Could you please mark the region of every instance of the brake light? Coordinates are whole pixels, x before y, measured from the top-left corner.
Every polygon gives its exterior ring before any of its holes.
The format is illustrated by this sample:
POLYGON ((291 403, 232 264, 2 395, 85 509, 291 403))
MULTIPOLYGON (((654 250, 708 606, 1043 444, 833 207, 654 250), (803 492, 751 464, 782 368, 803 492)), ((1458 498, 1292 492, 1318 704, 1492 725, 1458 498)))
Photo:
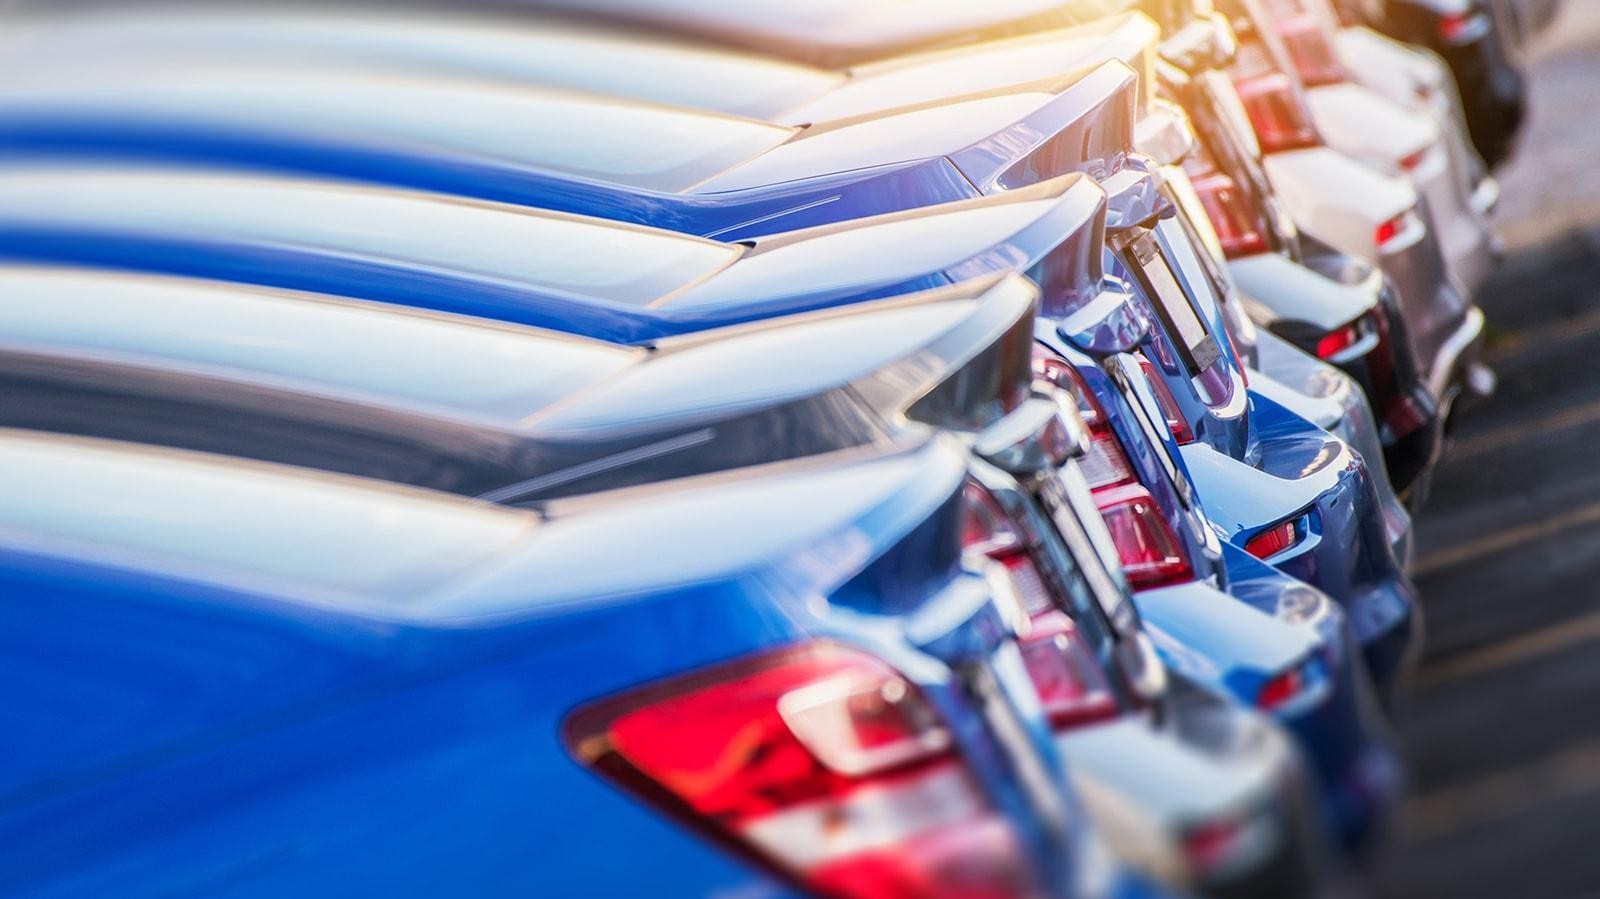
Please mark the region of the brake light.
POLYGON ((1306 86, 1311 87, 1338 84, 1347 80, 1347 74, 1337 57, 1318 18, 1306 13, 1278 16, 1276 23, 1277 30, 1284 43, 1299 76, 1306 86))
POLYGON ((1140 364, 1149 385, 1166 422, 1177 444, 1186 445, 1194 442, 1194 435, 1170 389, 1150 361, 1141 356, 1140 364))
POLYGON ((1272 72, 1238 80, 1234 84, 1265 154, 1321 146, 1322 140, 1292 80, 1284 72, 1272 72))
POLYGON ((1439 22, 1438 31, 1441 40, 1449 44, 1457 44, 1466 43, 1476 39, 1488 31, 1488 22, 1480 11, 1469 10, 1442 16, 1439 22))
POLYGON ((1086 456, 1079 460, 1079 467, 1091 489, 1132 482, 1135 474, 1103 410, 1084 381, 1069 362, 1036 346, 1034 357, 1034 368, 1036 375, 1071 394, 1077 403, 1080 416, 1091 438, 1086 456))
POLYGON ((1044 579, 1028 552, 1028 540, 990 491, 975 481, 968 480, 965 488, 962 533, 963 546, 1002 564, 1029 616, 1056 609, 1056 604, 1044 579))
POLYGON ((814 643, 688 675, 580 710, 567 724, 567 741, 579 758, 636 793, 823 894, 851 897, 1009 896, 1028 891, 1028 884, 1018 845, 1008 825, 989 806, 970 774, 950 750, 950 733, 917 688, 884 663, 861 652, 826 643, 814 643))
MULTIPOLYGON (((1034 358, 1036 374, 1075 396, 1091 438, 1088 459, 1079 463, 1111 536, 1128 581, 1139 590, 1193 580, 1193 571, 1180 542, 1148 490, 1139 483, 1115 433, 1089 387, 1069 362, 1038 348, 1034 358)), ((1159 379, 1150 378, 1152 385, 1159 384, 1159 379)))
POLYGON ((1375 232, 1375 242, 1380 249, 1398 237, 1406 229, 1406 212, 1378 225, 1375 232))
POLYGON ((1257 706, 1269 710, 1279 707, 1299 693, 1301 689, 1301 675, 1299 669, 1292 669, 1273 678, 1263 685, 1257 696, 1257 706))
POLYGON ((1194 574, 1180 543, 1157 506, 1151 494, 1142 485, 1130 484, 1096 491, 1095 498, 1118 551, 1122 565, 1131 584, 1138 589, 1146 589, 1193 580, 1194 574))
POLYGON ((1269 559, 1293 547, 1298 539, 1298 526, 1296 520, 1289 520, 1272 526, 1250 538, 1246 543, 1244 548, 1250 554, 1260 559, 1269 559))
POLYGON ((1253 219, 1233 179, 1219 171, 1192 178, 1192 184, 1213 226, 1225 255, 1230 259, 1256 255, 1267 252, 1269 248, 1264 234, 1253 219))
POLYGON ((1051 725, 1060 729, 1117 715, 1118 707, 1095 656, 1084 643, 1071 618, 1059 609, 1029 554, 1022 533, 991 492, 975 481, 968 481, 964 495, 963 546, 1003 564, 1031 620, 1030 631, 1019 643, 1023 658, 1051 725))
POLYGON ((1315 689, 1326 680, 1326 671, 1317 657, 1313 656, 1302 663, 1269 679, 1258 691, 1256 705, 1264 711, 1276 710, 1315 689))
POLYGON ((1075 623, 1064 613, 1053 611, 1033 618, 1031 633, 1020 644, 1024 662, 1039 696, 1045 713, 1054 728, 1063 729, 1115 717, 1120 711, 1099 663, 1078 632, 1075 623))
POLYGON ((1316 348, 1316 355, 1323 360, 1333 360, 1361 341, 1364 335, 1360 325, 1362 320, 1358 319, 1323 336, 1318 342, 1316 348))

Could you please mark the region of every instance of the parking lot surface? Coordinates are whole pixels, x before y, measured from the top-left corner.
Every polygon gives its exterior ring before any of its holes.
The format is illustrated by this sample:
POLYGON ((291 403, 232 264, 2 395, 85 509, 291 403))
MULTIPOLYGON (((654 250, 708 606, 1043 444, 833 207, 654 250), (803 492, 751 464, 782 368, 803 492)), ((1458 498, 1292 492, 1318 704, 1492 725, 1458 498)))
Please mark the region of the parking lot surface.
POLYGON ((1567 0, 1559 17, 1530 49, 1530 117, 1518 157, 1499 174, 1503 193, 1497 222, 1509 250, 1505 266, 1481 297, 1490 325, 1489 357, 1501 380, 1494 398, 1463 413, 1454 444, 1437 471, 1429 504, 1418 519, 1417 579, 1428 615, 1428 646, 1403 732, 1414 780, 1400 841, 1385 865, 1384 897, 1600 897, 1600 625, 1600 150, 1600 2, 1567 0))

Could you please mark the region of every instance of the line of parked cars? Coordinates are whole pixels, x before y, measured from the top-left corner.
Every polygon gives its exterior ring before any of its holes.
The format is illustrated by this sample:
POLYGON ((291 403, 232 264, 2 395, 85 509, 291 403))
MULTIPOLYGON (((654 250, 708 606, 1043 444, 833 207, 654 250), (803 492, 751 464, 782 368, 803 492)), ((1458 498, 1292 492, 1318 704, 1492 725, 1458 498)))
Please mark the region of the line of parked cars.
POLYGON ((0 36, 0 607, 7 735, 0 753, 0 891, 12 896, 391 895, 998 897, 1315 896, 1357 892, 1403 789, 1390 727, 1422 640, 1410 527, 1462 399, 1493 390, 1476 299, 1496 264, 1494 165, 1507 157, 1522 113, 1514 30, 1472 0, 903 0, 509 0, 493 4, 44 5, 13 14, 0 36))

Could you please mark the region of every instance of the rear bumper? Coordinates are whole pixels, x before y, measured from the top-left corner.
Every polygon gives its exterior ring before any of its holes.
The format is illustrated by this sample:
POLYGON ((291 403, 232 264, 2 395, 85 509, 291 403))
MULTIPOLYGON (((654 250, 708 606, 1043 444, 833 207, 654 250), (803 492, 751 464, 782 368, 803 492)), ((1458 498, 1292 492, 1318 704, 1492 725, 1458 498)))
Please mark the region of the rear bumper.
MULTIPOLYGON (((1293 734, 1303 751, 1317 783, 1322 813, 1332 835, 1346 848, 1359 848, 1387 826, 1401 791, 1401 769, 1364 667, 1353 663, 1355 639, 1342 618, 1328 621, 1322 649, 1332 674, 1328 687, 1315 701, 1288 705, 1275 711, 1274 717, 1293 734)), ((1229 574, 1235 591, 1252 595, 1306 589, 1299 582, 1239 551, 1229 553, 1229 574)))
POLYGON ((1137 870, 1180 890, 1196 890, 1210 896, 1303 895, 1317 883, 1317 844, 1322 830, 1305 811, 1305 781, 1291 740, 1268 721, 1212 694, 1190 689, 1159 725, 1137 718, 1085 727, 1058 735, 1057 744, 1090 816, 1115 853, 1137 870), (1220 827, 1237 827, 1239 835, 1224 856, 1202 867, 1183 850, 1187 835, 1220 827))
POLYGON ((1343 605, 1373 682, 1386 694, 1399 690, 1419 646, 1417 619, 1418 598, 1393 551, 1373 489, 1360 468, 1348 471, 1337 486, 1320 494, 1308 514, 1308 536, 1297 546, 1266 561, 1290 575, 1320 587, 1343 605))
MULTIPOLYGON (((1385 528, 1396 557, 1405 567, 1411 555, 1412 521, 1386 471, 1387 453, 1365 392, 1350 376, 1270 336, 1261 341, 1262 378, 1252 382, 1256 389, 1308 420, 1343 440, 1361 455, 1378 495, 1385 519, 1385 528)), ((1431 421, 1426 428, 1418 429, 1431 431, 1434 425, 1431 421)))
POLYGON ((1412 652, 1415 593, 1394 552, 1382 503, 1363 463, 1348 446, 1267 397, 1253 394, 1263 462, 1255 468, 1194 444, 1183 447, 1184 458, 1210 521, 1229 542, 1241 548, 1254 535, 1286 520, 1295 520, 1300 532, 1297 544, 1267 560, 1272 566, 1319 589, 1368 620, 1357 630, 1364 655, 1369 653, 1385 688, 1401 669, 1393 661, 1412 652))

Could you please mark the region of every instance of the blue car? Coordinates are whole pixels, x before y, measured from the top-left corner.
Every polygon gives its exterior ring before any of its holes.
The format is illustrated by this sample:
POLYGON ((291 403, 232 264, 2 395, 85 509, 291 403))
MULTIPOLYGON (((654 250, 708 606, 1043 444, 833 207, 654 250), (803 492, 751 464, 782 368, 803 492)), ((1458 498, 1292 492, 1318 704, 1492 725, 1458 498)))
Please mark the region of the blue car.
POLYGON ((0 879, 9 895, 563 895, 855 892, 897 882, 1066 896, 1154 896, 1156 892, 1109 865, 1064 776, 1012 631, 983 574, 962 565, 958 535, 967 453, 945 439, 717 482, 684 481, 640 504, 626 491, 550 506, 539 515, 361 479, 123 443, 10 430, 0 432, 0 605, 7 630, 5 703, 15 727, 6 752, 0 879))
MULTIPOLYGON (((1304 825, 1295 752, 1271 727, 1217 699, 1186 677, 1172 679, 1118 628, 1130 608, 1099 554, 1059 535, 1080 512, 1070 488, 1058 506, 1032 491, 1075 480, 1074 463, 1046 455, 1072 433, 1029 444, 1039 413, 1061 415, 1054 402, 994 403, 1030 381, 1025 363, 1034 289, 1018 278, 854 306, 849 310, 655 345, 651 352, 474 320, 231 284, 90 270, 0 268, 7 294, 31 299, 5 318, 12 348, 0 351, 0 388, 9 398, 0 425, 141 442, 317 468, 543 509, 584 500, 572 492, 762 467, 799 457, 845 459, 923 440, 900 408, 922 421, 989 422, 972 440, 961 541, 977 557, 988 555, 1009 574, 994 585, 1030 623, 1022 642, 1023 658, 1092 818, 1113 821, 1112 848, 1171 883, 1218 892, 1297 893, 1316 876, 1319 834, 1304 825), (1209 785, 1200 795, 1150 778, 1147 766, 1209 785), (142 311, 136 323, 105 328, 109 310, 132 304, 142 311), (923 325, 935 316, 946 330, 927 343, 923 325), (768 366, 748 372, 741 363, 760 351, 768 366), (677 398, 668 409, 657 386, 664 380, 677 398), (997 314, 1015 323, 997 331, 997 314)), ((1267 674, 1250 667, 1276 652, 1276 672, 1321 660, 1307 633, 1230 600, 1206 614, 1206 596, 1191 592, 1170 619, 1201 644, 1246 644, 1209 663, 1245 685, 1267 674)), ((1318 694, 1318 706, 1344 707, 1336 694, 1318 694)))
POLYGON ((506 84, 390 76, 363 70, 301 68, 286 72, 254 63, 217 67, 214 79, 187 65, 101 82, 57 78, 0 91, 0 152, 133 157, 304 171, 417 187, 647 224, 733 241, 789 229, 1025 187, 1059 171, 1090 171, 1108 192, 1107 282, 1144 300, 1109 333, 1072 332, 1071 313, 1092 298, 1054 291, 1049 270, 1033 272, 1047 290, 1046 316, 1061 323, 1049 341, 1094 351, 1158 320, 1144 347, 1182 437, 1192 439, 1202 490, 1256 480, 1262 491, 1216 493, 1206 507, 1227 539, 1325 589, 1349 608, 1373 676, 1391 690, 1415 653, 1415 595, 1388 543, 1385 513, 1359 457, 1313 424, 1266 399, 1253 424, 1242 362, 1228 338, 1222 307, 1173 205, 1132 145, 1131 98, 1139 83, 1125 64, 1112 62, 1044 89, 997 92, 804 129, 757 120, 506 84), (1256 475, 1211 473, 1217 461, 1253 467, 1256 475), (418 108, 449 108, 451 121, 407 113, 418 108), (649 147, 648 159, 627 160, 631 147, 649 147))
MULTIPOLYGON (((332 183, 265 178, 213 171, 46 166, 0 174, 0 197, 14 184, 55 197, 50 205, 23 201, 8 206, 38 211, 0 221, 0 256, 252 281, 606 335, 617 342, 674 331, 689 332, 770 316, 946 284, 959 273, 1011 268, 1073 234, 1079 242, 1095 233, 1104 195, 1092 181, 1079 175, 989 198, 777 237, 743 248, 597 221, 332 183), (572 263, 615 253, 600 283, 573 283, 574 272, 591 279, 597 267, 572 263), (886 249, 916 245, 920 253, 885 267, 886 249)), ((1186 600, 1164 604, 1149 624, 1185 634, 1188 656, 1209 661, 1187 667, 1200 682, 1256 705, 1272 683, 1272 710, 1290 720, 1328 715, 1352 722, 1361 752, 1347 753, 1343 743, 1306 742, 1328 787, 1343 791, 1367 756, 1387 754, 1357 690, 1325 688, 1353 667, 1342 648, 1343 616, 1331 603, 1285 605, 1283 622, 1272 603, 1244 606, 1191 576, 1169 586, 1186 600)), ((631 393, 626 421, 637 416, 639 403, 664 418, 687 402, 706 402, 708 385, 689 385, 648 368, 649 403, 631 393)), ((571 478, 553 483, 548 471, 528 471, 522 492, 491 484, 483 495, 511 502, 597 485, 571 478)), ((592 395, 589 402, 546 424, 570 426, 606 406, 592 395)), ((1034 324, 1023 322, 1024 342, 1010 350, 1011 365, 1027 365, 1034 324)), ((56 331, 32 332, 18 324, 14 329, 48 346, 72 341, 56 331)), ((635 440, 611 452, 634 453, 652 442, 635 440)), ((835 351, 813 344, 806 357, 827 358, 835 351)), ((719 389, 753 390, 743 376, 719 389)), ((744 465, 774 451, 756 444, 744 465)), ((674 440, 695 430, 686 426, 654 441, 674 440)), ((696 453, 720 466, 730 464, 698 447, 696 453)), ((119 317, 109 341, 131 327, 119 317)), ((99 344, 101 352, 149 352, 99 344)), ((902 338, 916 343, 924 337, 912 329, 902 338)), ((846 430, 871 433, 870 421, 846 430)), ((752 361, 757 372, 777 361, 752 361)), ((60 300, 33 305, 60 309, 60 300)))
MULTIPOLYGON (((1135 96, 1140 142, 1165 147, 1196 143, 1178 114, 1166 114, 1149 98, 1159 28, 1134 11, 1075 28, 939 51, 895 55, 905 47, 937 43, 939 20, 900 21, 859 36, 842 10, 795 10, 788 4, 748 4, 736 9, 652 3, 649 14, 675 13, 668 27, 739 44, 741 36, 777 55, 763 56, 586 23, 540 21, 518 27, 500 17, 488 19, 422 12, 370 14, 269 10, 211 16, 186 13, 177 21, 137 13, 134 19, 101 15, 49 18, 25 44, 39 65, 69 66, 92 58, 96 66, 149 66, 153 60, 179 58, 214 65, 216 60, 337 64, 495 79, 516 84, 593 91, 813 128, 953 97, 1003 89, 1060 90, 1071 85, 1074 71, 1113 59, 1124 60, 1145 78, 1135 96), (854 40, 850 57, 873 61, 831 68, 800 64, 781 57, 813 59, 854 40), (835 27, 811 28, 810 17, 835 27)), ((1271 256, 1257 262, 1276 273, 1266 293, 1303 315, 1310 309, 1330 317, 1324 330, 1337 330, 1377 302, 1377 294, 1356 304, 1328 280, 1286 260, 1271 256)), ((1409 519, 1377 465, 1371 472, 1382 503, 1385 528, 1402 563, 1406 559, 1409 519)), ((1228 334, 1253 361, 1254 339, 1235 298, 1221 304, 1228 334)), ((644 12, 625 2, 585 3, 586 12, 632 16, 644 12)), ((1220 263, 1206 268, 1224 301, 1233 289, 1220 263)), ((1359 425, 1338 414, 1331 422, 1341 425, 1340 436, 1355 444, 1359 425)), ((1358 447, 1372 464, 1385 457, 1375 437, 1358 447)), ((1077 22, 1106 12, 1054 10, 1052 16, 1077 22)), ((967 41, 972 20, 954 16, 950 31, 967 41)), ((1265 356, 1276 376, 1285 364, 1281 353, 1265 356)), ((1170 185, 1162 189, 1173 203, 1187 194, 1170 185)), ((1005 10, 996 10, 994 32, 1004 33, 1005 10)), ((1190 204, 1176 218, 1199 214, 1190 204)))

